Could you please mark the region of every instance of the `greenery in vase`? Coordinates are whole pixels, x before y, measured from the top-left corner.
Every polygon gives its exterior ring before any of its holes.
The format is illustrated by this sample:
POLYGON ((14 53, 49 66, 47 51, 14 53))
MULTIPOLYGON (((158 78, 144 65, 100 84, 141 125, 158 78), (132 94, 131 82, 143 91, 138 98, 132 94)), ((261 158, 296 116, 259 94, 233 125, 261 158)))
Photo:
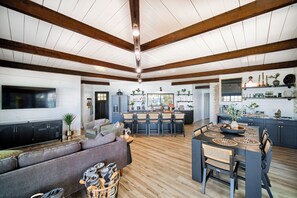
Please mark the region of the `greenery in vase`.
POLYGON ((253 110, 259 107, 259 105, 257 103, 253 102, 251 104, 247 106, 250 110, 253 110))
POLYGON ((68 127, 68 131, 71 131, 71 124, 76 117, 74 114, 68 113, 64 115, 63 118, 64 122, 66 123, 68 127))
POLYGON ((232 104, 234 103, 230 104, 228 108, 227 107, 227 112, 230 117, 231 117, 232 121, 235 121, 242 116, 243 110, 244 109, 240 109, 236 108, 237 104, 232 104))

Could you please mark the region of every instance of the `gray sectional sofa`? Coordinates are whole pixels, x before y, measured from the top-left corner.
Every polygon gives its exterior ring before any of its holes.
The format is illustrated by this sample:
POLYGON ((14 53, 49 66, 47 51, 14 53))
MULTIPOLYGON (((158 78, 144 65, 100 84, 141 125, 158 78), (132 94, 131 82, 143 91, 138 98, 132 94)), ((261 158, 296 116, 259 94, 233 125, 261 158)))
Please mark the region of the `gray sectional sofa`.
POLYGON ((7 157, 0 160, 0 198, 12 198, 29 197, 40 192, 47 192, 55 188, 64 188, 65 193, 64 194, 65 197, 85 187, 78 182, 82 177, 85 170, 99 162, 106 162, 104 163, 116 162, 118 169, 124 168, 127 164, 127 142, 121 138, 116 137, 114 133, 111 133, 103 137, 99 135, 94 139, 88 139, 78 142, 70 142, 62 143, 57 146, 44 148, 20 153, 16 156, 7 157))

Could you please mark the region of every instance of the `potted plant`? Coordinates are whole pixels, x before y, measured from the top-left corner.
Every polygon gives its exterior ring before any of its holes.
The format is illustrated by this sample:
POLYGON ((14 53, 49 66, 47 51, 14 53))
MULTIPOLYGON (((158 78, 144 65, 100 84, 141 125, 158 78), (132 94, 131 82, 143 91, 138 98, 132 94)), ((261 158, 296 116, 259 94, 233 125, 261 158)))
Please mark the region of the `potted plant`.
POLYGON ((280 82, 280 81, 276 79, 281 75, 278 73, 277 73, 274 75, 269 76, 269 78, 274 78, 275 80, 274 79, 273 84, 276 88, 276 86, 279 86, 280 82))
POLYGON ((71 126, 71 125, 73 121, 76 117, 74 114, 68 113, 64 115, 63 118, 64 122, 67 124, 68 128, 67 133, 66 135, 70 137, 72 135, 71 126))
POLYGON ((133 101, 131 101, 129 105, 131 105, 131 110, 135 110, 134 109, 135 102, 133 101))
POLYGON ((236 106, 238 104, 232 104, 234 103, 230 104, 228 108, 227 107, 227 112, 229 116, 230 116, 232 120, 231 124, 231 128, 238 128, 238 124, 236 120, 242 116, 243 110, 241 109, 237 109, 236 106))
POLYGON ((252 114, 256 113, 253 111, 260 106, 256 103, 254 102, 251 103, 251 104, 246 107, 249 108, 252 112, 252 114))

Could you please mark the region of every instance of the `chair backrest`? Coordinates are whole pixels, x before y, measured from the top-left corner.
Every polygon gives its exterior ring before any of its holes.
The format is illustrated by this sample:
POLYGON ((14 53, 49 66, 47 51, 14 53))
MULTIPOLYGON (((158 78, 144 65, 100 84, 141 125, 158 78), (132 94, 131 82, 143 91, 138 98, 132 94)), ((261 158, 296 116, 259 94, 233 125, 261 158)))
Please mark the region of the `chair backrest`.
POLYGON ((213 122, 211 122, 206 126, 209 128, 213 126, 213 122))
POLYGON ((123 113, 123 116, 124 120, 132 120, 133 118, 133 113, 123 113))
POLYGON ((192 137, 196 137, 202 133, 201 130, 201 128, 197 128, 199 129, 194 130, 192 134, 192 137))
POLYGON ((231 162, 231 157, 235 156, 234 155, 234 151, 231 149, 227 149, 218 147, 211 145, 202 143, 203 154, 205 158, 206 157, 214 160, 220 162, 227 164, 230 164, 231 162))
POLYGON ((263 172, 267 173, 269 172, 270 166, 272 159, 272 146, 273 144, 271 139, 269 138, 268 138, 265 145, 263 152, 264 157, 262 161, 262 166, 263 172))
POLYGON ((148 115, 150 120, 155 120, 159 119, 159 114, 157 113, 149 113, 148 115))
POLYGON ((171 119, 172 118, 172 114, 170 113, 162 113, 162 119, 171 119))
POLYGON ((265 146, 269 136, 267 132, 265 131, 264 133, 263 131, 262 138, 261 142, 263 146, 264 148, 265 146))
POLYGON ((143 120, 147 118, 147 114, 145 113, 137 113, 136 115, 137 119, 143 119, 143 120))
POLYGON ((207 125, 201 127, 201 132, 203 133, 207 131, 208 130, 207 125))
POLYGON ((263 139, 265 134, 267 133, 267 129, 265 127, 262 132, 261 139, 262 142, 262 138, 263 139))
POLYGON ((185 115, 184 113, 175 113, 175 119, 178 120, 183 120, 185 115))

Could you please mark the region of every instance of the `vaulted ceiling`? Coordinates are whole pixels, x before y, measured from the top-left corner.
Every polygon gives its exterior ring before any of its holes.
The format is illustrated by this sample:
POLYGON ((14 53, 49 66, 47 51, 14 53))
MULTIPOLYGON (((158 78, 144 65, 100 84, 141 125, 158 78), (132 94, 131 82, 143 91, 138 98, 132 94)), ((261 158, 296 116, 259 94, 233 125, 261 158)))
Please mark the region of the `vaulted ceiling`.
POLYGON ((296 0, 201 0, 55 0, 0 0, 0 66, 41 71, 80 75, 85 82, 92 81, 108 82, 114 80, 125 80, 137 82, 136 65, 132 32, 132 22, 139 20, 140 34, 141 60, 139 64, 142 69, 141 77, 143 81, 168 80, 176 84, 213 81, 221 74, 282 68, 297 67, 297 7, 296 0))

